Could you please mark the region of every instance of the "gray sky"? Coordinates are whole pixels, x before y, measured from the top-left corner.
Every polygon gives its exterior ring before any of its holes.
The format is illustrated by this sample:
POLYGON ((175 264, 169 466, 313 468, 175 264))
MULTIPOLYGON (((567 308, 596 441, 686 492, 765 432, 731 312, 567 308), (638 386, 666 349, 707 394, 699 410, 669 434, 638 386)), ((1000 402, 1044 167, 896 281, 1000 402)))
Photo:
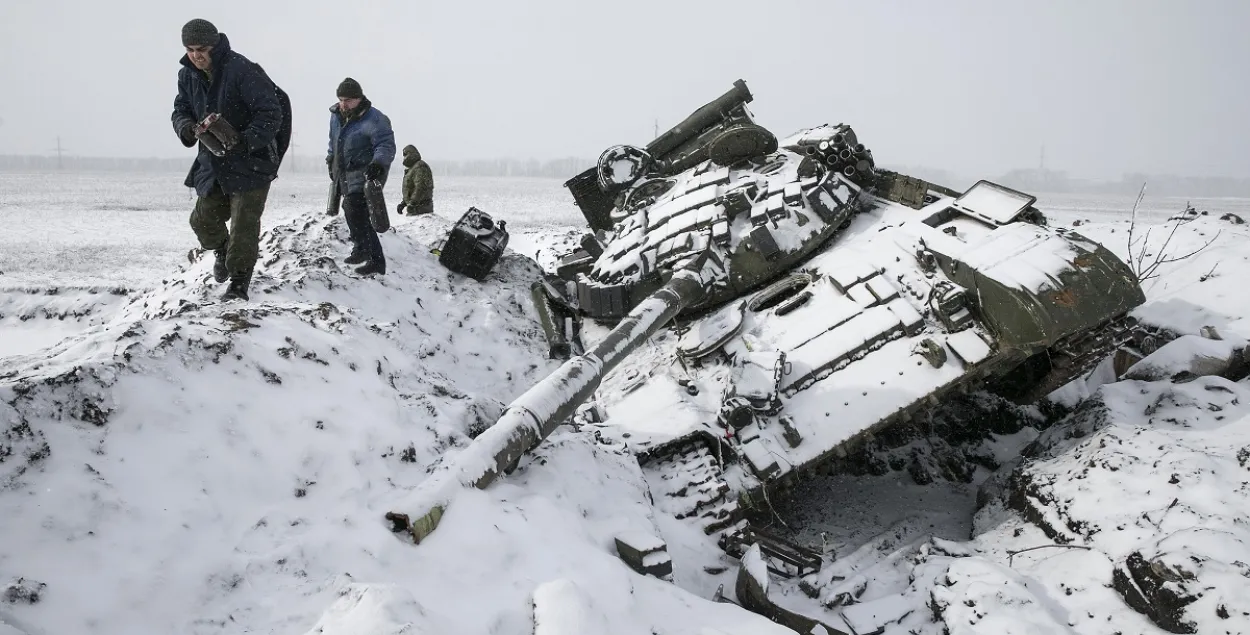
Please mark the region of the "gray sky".
POLYGON ((818 123, 849 122, 886 165, 920 165, 991 177, 1013 167, 1036 167, 1044 144, 1046 166, 1084 176, 1113 177, 1133 171, 1250 177, 1250 0, 982 0, 664 1, 596 2, 589 0, 482 1, 378 0, 219 0, 193 5, 165 0, 0 0, 0 154, 49 154, 58 138, 74 154, 98 156, 189 156, 168 124, 182 48, 179 28, 190 17, 207 17, 231 38, 234 49, 262 65, 294 99, 296 151, 302 155, 323 152, 337 82, 349 75, 359 80, 375 105, 392 118, 400 144, 415 143, 430 159, 594 157, 609 144, 649 142, 656 118, 662 131, 743 78, 753 92, 756 120, 781 136, 818 123))

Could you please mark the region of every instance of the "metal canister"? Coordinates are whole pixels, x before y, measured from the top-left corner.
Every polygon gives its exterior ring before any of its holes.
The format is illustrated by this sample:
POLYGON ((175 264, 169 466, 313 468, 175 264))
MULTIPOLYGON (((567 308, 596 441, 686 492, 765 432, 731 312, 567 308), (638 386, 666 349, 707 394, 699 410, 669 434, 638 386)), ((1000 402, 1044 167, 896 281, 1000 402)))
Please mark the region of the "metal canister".
POLYGON ((371 226, 380 234, 390 229, 389 215, 383 192, 383 184, 377 180, 370 179, 365 182, 364 190, 371 226))
POLYGON ((342 196, 337 180, 332 180, 330 186, 327 203, 326 214, 333 217, 339 213, 341 204, 342 196))

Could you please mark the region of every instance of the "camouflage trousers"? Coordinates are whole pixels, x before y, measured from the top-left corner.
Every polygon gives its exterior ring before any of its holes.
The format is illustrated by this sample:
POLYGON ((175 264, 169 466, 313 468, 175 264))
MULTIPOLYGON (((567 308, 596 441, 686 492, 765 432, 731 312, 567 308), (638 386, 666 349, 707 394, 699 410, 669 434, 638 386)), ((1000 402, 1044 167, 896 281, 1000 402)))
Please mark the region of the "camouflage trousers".
POLYGON ((207 196, 199 197, 190 217, 190 224, 202 248, 208 250, 227 249, 226 266, 231 277, 250 276, 257 260, 261 221, 270 185, 227 196, 217 184, 207 196))
POLYGON ((426 201, 428 202, 405 206, 405 214, 414 216, 419 215, 432 214, 434 210, 432 201, 426 201))

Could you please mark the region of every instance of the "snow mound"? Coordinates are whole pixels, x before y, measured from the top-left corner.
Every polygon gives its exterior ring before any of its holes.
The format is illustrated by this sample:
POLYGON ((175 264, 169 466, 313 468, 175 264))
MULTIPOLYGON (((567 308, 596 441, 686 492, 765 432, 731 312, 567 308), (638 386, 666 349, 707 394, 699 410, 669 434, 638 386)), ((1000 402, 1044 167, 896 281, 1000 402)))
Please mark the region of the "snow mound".
POLYGON ((1087 547, 1094 553, 1069 557, 1093 561, 1104 557, 1113 566, 1102 568, 1103 583, 1114 588, 1123 601, 1171 633, 1250 633, 1250 529, 1244 520, 1250 516, 1250 494, 1246 477, 1250 464, 1250 386, 1216 377, 1204 377, 1185 383, 1125 381, 1107 386, 1067 424, 1050 429, 1035 442, 1035 459, 1016 470, 1010 481, 1008 503, 1057 544, 1087 547))
POLYGON ((586 633, 602 633, 610 631, 604 620, 602 612, 595 610, 591 596, 575 583, 567 579, 558 579, 541 585, 534 591, 535 635, 582 635, 586 633))
POLYGON ((962 558, 951 561, 945 573, 931 593, 931 606, 935 615, 947 625, 946 631, 951 635, 1066 635, 1075 633, 1062 618, 1067 612, 1047 601, 1045 592, 1037 593, 1032 590, 1028 579, 1007 567, 978 558, 962 558))
MULTIPOLYGON (((410 592, 395 585, 350 584, 339 593, 340 597, 312 628, 308 631, 308 635, 357 635, 364 632, 373 635, 401 635, 419 632, 417 624, 426 625, 429 621, 429 611, 414 598, 410 592)), ((435 632, 452 632, 449 625, 447 629, 435 632)))
POLYGON ((1170 378, 1182 373, 1194 375, 1217 375, 1225 373, 1246 345, 1245 340, 1240 338, 1229 340, 1216 340, 1194 335, 1182 335, 1134 364, 1125 371, 1124 378, 1142 380, 1157 380, 1170 378))
POLYGON ((36 600, 5 605, 0 624, 29 633, 399 633, 403 632, 530 633, 540 616, 545 630, 586 624, 604 633, 779 633, 785 630, 734 605, 713 602, 627 568, 615 554, 615 535, 658 532, 641 470, 626 448, 561 429, 490 491, 466 490, 432 537, 416 547, 382 520, 390 505, 496 420, 504 404, 554 369, 527 298, 539 268, 528 259, 507 253, 483 284, 446 271, 429 251, 449 229, 443 219, 418 220, 383 236, 390 274, 361 280, 338 265, 347 252, 341 220, 303 215, 264 234, 250 302, 220 304, 207 257, 113 310, 109 319, 42 351, 0 360, 0 575, 40 585, 36 600))
POLYGON ((917 542, 868 544, 807 579, 811 596, 852 618, 879 603, 929 608, 904 615, 891 625, 881 618, 864 623, 882 625, 886 634, 1194 633, 1231 635, 1250 632, 1250 503, 1250 384, 1202 376, 1182 383, 1127 381, 1106 385, 1071 415, 1040 434, 978 514, 971 541, 956 543, 933 537, 917 542))

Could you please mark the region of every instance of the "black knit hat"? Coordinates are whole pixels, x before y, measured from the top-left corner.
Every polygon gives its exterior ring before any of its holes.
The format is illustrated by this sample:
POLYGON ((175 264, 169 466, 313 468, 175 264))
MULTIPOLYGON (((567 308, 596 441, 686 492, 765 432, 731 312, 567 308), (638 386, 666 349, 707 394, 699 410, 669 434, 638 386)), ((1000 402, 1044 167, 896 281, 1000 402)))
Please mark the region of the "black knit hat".
POLYGON ((363 91, 359 83, 352 78, 348 77, 343 80, 337 87, 336 96, 339 98, 363 98, 363 91))
POLYGON ((189 21, 182 27, 181 36, 184 47, 197 46, 216 46, 219 39, 219 33, 216 27, 210 22, 203 19, 197 18, 189 21))

